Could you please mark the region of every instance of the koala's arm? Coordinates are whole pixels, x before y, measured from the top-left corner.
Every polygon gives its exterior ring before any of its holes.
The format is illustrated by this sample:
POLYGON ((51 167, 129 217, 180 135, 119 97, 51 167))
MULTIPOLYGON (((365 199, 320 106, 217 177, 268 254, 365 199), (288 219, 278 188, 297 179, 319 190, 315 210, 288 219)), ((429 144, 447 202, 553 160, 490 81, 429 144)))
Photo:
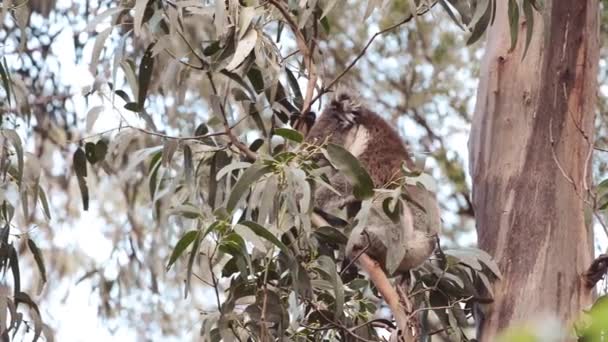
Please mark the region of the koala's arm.
POLYGON ((393 241, 393 245, 401 245, 405 250, 403 258, 398 263, 395 273, 402 273, 419 266, 430 257, 436 247, 436 236, 439 232, 440 222, 440 216, 437 202, 433 193, 415 186, 407 189, 409 195, 417 204, 409 203, 403 208, 401 219, 398 223, 393 222, 384 212, 382 208, 382 197, 375 201, 368 216, 368 221, 363 233, 359 234, 350 234, 348 246, 352 248, 346 252, 349 257, 353 257, 363 250, 382 265, 386 270, 387 266, 387 259, 394 255, 388 249, 389 241, 393 241))

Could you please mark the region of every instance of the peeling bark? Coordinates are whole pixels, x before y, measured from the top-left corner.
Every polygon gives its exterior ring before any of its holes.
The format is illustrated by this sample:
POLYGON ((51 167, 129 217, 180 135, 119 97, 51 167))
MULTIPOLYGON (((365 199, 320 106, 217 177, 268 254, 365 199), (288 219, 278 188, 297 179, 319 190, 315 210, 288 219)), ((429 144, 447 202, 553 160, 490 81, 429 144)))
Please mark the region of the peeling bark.
POLYGON ((599 54, 599 37, 598 26, 599 0, 572 1, 546 0, 542 15, 536 14, 533 35, 526 57, 522 60, 525 41, 526 22, 520 22, 520 38, 515 49, 510 51, 509 25, 507 19, 507 1, 497 1, 496 21, 489 30, 469 144, 471 174, 473 182, 473 202, 476 215, 479 246, 495 257, 505 278, 495 286, 495 300, 483 325, 481 341, 493 341, 498 332, 508 326, 537 317, 541 313, 550 314, 566 323, 571 323, 583 307, 591 303, 592 295, 581 276, 592 261, 592 228, 584 223, 592 148, 599 54))

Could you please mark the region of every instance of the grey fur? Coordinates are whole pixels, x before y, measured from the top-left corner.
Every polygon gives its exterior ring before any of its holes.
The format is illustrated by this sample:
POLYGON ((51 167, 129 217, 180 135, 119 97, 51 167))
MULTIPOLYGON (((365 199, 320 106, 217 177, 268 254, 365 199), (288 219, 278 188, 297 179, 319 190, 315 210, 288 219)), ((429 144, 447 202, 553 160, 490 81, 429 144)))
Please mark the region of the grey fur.
MULTIPOLYGON (((307 134, 306 141, 312 144, 320 144, 326 141, 343 146, 356 156, 369 173, 376 188, 390 187, 400 175, 400 166, 404 161, 411 170, 414 166, 405 146, 396 131, 378 115, 363 106, 358 99, 346 92, 338 92, 307 134), (364 139, 362 148, 360 139, 364 139)), ((407 192, 414 200, 423 206, 425 210, 409 203, 403 215, 410 215, 396 225, 384 213, 381 200, 374 201, 363 234, 354 233, 349 239, 347 254, 351 256, 369 245, 366 253, 386 267, 387 257, 387 248, 385 242, 397 231, 405 249, 405 256, 395 269, 400 273, 416 267, 423 263, 433 252, 435 245, 435 237, 439 230, 440 220, 436 199, 433 193, 415 186, 407 186, 407 192)), ((340 207, 358 204, 351 195, 352 187, 340 173, 335 172, 329 176, 331 185, 343 195, 341 197, 325 187, 318 188, 315 193, 315 207, 331 213, 340 207)))

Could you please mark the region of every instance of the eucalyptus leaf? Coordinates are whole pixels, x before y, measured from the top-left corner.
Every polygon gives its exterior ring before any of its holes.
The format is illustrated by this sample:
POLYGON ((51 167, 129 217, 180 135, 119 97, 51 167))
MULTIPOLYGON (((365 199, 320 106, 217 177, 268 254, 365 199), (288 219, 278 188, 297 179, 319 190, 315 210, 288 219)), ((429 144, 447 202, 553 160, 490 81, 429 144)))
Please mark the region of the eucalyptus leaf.
POLYGON ((236 206, 245 193, 253 183, 263 176, 271 171, 271 167, 260 164, 253 164, 246 169, 232 189, 227 202, 226 208, 229 212, 233 212, 236 206))
POLYGON ((333 166, 346 176, 347 180, 353 185, 353 193, 355 197, 360 200, 370 198, 374 195, 373 186, 373 182, 366 170, 362 167, 357 159, 349 152, 341 146, 334 144, 329 144, 326 148, 328 158, 333 166))
POLYGON ((519 28, 519 16, 520 14, 518 5, 517 0, 509 0, 508 7, 508 12, 510 31, 511 41, 511 45, 509 51, 513 51, 515 48, 517 43, 519 28))
POLYGON ((287 128, 278 128, 274 130, 274 134, 282 137, 288 140, 295 141, 293 142, 301 143, 304 139, 303 135, 299 131, 287 128))
POLYGON ((167 272, 175 262, 183 253, 188 246, 193 243, 199 234, 199 230, 191 230, 182 236, 174 248, 171 255, 168 263, 166 268, 167 272))
POLYGON ((45 266, 42 253, 40 249, 39 249, 34 241, 28 238, 27 242, 28 246, 28 247, 34 258, 37 267, 41 277, 43 283, 46 283, 47 279, 45 266))

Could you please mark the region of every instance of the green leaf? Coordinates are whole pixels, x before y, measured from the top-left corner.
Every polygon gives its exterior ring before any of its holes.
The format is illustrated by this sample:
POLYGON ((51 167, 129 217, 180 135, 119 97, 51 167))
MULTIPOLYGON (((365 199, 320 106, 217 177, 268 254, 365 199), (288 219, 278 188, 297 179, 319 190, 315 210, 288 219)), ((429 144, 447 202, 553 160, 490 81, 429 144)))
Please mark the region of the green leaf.
POLYGON ((373 186, 373 182, 366 170, 362 167, 357 159, 349 152, 341 146, 334 144, 329 144, 326 149, 329 160, 333 166, 346 176, 347 180, 353 185, 353 193, 356 198, 360 200, 370 198, 374 195, 373 186))
POLYGON ((247 73, 247 77, 253 86, 255 91, 258 94, 265 90, 264 80, 263 76, 260 70, 256 67, 252 67, 247 73))
MULTIPOLYGON (((9 71, 4 68, 2 63, 0 61, 0 76, 2 80, 4 89, 6 93, 9 106, 10 108, 11 104, 11 95, 9 79, 8 74, 9 71)), ((6 59, 4 56, 3 60, 5 65, 6 65, 6 59)))
POLYGON ((249 146, 249 149, 254 152, 257 152, 259 149, 264 143, 264 139, 258 138, 249 146))
POLYGON ((95 164, 98 160, 96 157, 95 148, 95 143, 91 142, 87 142, 85 145, 85 150, 86 158, 91 164, 95 164))
POLYGON ((199 230, 191 230, 182 236, 182 237, 178 242, 173 250, 166 268, 167 272, 178 258, 182 255, 185 250, 197 237, 199 233, 199 230))
POLYGON ((83 177, 77 177, 78 183, 82 198, 84 211, 88 211, 89 203, 89 195, 88 188, 86 183, 86 179, 83 177))
POLYGON ((343 315, 344 295, 344 286, 341 279, 337 273, 337 267, 334 261, 329 257, 325 255, 321 255, 317 260, 319 267, 326 275, 329 279, 333 287, 334 294, 335 298, 335 318, 339 318, 343 315))
POLYGON ((108 144, 107 140, 103 139, 100 139, 95 145, 95 155, 97 159, 97 161, 104 161, 108 150, 108 144))
POLYGON ((475 25, 472 33, 466 43, 467 45, 471 45, 479 40, 485 32, 491 19, 492 9, 493 6, 489 5, 483 15, 475 25))
POLYGON ((465 30, 460 21, 456 16, 453 11, 449 4, 448 5, 447 0, 439 0, 439 3, 448 14, 452 20, 460 29, 465 30))
POLYGON ((287 246, 276 237, 269 231, 264 227, 255 222, 249 221, 240 222, 240 224, 247 227, 260 237, 261 237, 272 243, 280 249, 284 253, 289 256, 291 256, 291 253, 287 246))
POLYGON ((38 186, 38 191, 39 199, 41 203, 44 213, 47 219, 47 220, 51 220, 51 215, 49 207, 49 205, 46 194, 42 187, 38 186))
POLYGON ((3 129, 1 132, 11 143, 13 146, 17 155, 17 164, 18 164, 17 168, 18 172, 17 181, 18 186, 21 187, 23 175, 24 163, 24 154, 21 139, 15 130, 3 129))
MULTIPOLYGON (((299 83, 298 83, 297 79, 293 73, 289 68, 285 68, 286 73, 287 75, 287 79, 292 90, 295 98, 294 102, 298 108, 298 109, 302 110, 303 101, 303 97, 299 87, 299 83)), ((333 0, 334 4, 336 0, 333 0)))
POLYGON ((47 279, 46 275, 46 271, 42 253, 33 240, 32 240, 28 238, 27 243, 30 250, 33 256, 38 269, 42 279, 42 283, 46 283, 47 279))
POLYGON ((184 168, 185 179, 188 185, 194 185, 193 174, 194 170, 193 166, 192 153, 191 149, 187 144, 183 146, 184 168))
POLYGON ((328 34, 329 34, 331 30, 331 28, 328 16, 324 16, 326 17, 321 18, 320 22, 322 27, 327 35, 328 34))
POLYGON ((138 85, 139 83, 138 99, 137 103, 140 111, 144 108, 144 104, 149 86, 152 74, 154 63, 153 53, 152 50, 155 44, 156 43, 152 43, 148 45, 148 46, 140 63, 139 70, 138 85))
POLYGON ((287 128, 277 128, 274 130, 274 134, 282 137, 288 140, 291 140, 295 142, 300 143, 303 141, 303 135, 299 131, 287 128))
POLYGON ((73 156, 73 168, 78 178, 79 177, 86 177, 87 175, 87 166, 86 164, 87 160, 86 155, 82 148, 78 148, 75 152, 73 156))
POLYGON ((127 103, 131 102, 129 95, 123 90, 119 89, 120 90, 116 90, 115 93, 117 95, 127 103))
POLYGON ((141 111, 141 108, 139 104, 135 102, 129 102, 125 104, 124 107, 126 109, 133 112, 137 112, 141 111))
POLYGON ((272 170, 270 166, 265 166, 261 164, 253 164, 245 170, 237 182, 232 189, 226 207, 229 212, 233 212, 236 206, 250 186, 260 178, 264 175, 272 170))
POLYGON ((78 148, 75 152, 73 156, 73 168, 78 180, 78 182, 82 197, 84 210, 87 212, 89 203, 89 195, 85 177, 87 176, 87 158, 85 152, 82 148, 78 148))
POLYGON ((534 16, 532 4, 530 0, 523 0, 523 9, 526 22, 526 38, 525 47, 522 59, 526 56, 532 37, 534 22, 534 16))
POLYGON ((511 46, 509 51, 513 51, 515 48, 517 43, 519 28, 519 8, 517 0, 509 0, 508 9, 508 13, 510 29, 511 41, 511 46))
POLYGON ((187 298, 188 292, 190 288, 191 276, 192 276, 194 261, 199 252, 200 244, 200 243, 203 239, 203 237, 199 238, 200 232, 200 230, 198 230, 194 240, 194 242, 188 262, 187 267, 187 272, 186 281, 185 285, 184 298, 187 298))
POLYGON ((8 246, 9 250, 8 252, 9 256, 9 264, 13 277, 13 281, 14 293, 17 294, 21 291, 20 286, 20 272, 18 259, 18 255, 16 250, 12 243, 8 246))

